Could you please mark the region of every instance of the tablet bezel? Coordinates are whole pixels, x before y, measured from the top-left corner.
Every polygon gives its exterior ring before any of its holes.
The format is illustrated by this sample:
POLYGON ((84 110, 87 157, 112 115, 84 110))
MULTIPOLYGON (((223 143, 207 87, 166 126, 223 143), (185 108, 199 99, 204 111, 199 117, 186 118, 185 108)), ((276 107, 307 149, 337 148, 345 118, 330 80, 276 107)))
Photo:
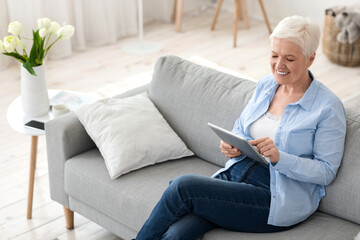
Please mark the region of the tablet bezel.
POLYGON ((269 163, 265 158, 265 157, 260 154, 253 145, 250 144, 249 141, 244 138, 233 133, 214 124, 210 123, 208 123, 208 125, 216 134, 221 139, 225 142, 235 147, 240 150, 243 154, 260 163, 266 165, 270 164, 269 163))

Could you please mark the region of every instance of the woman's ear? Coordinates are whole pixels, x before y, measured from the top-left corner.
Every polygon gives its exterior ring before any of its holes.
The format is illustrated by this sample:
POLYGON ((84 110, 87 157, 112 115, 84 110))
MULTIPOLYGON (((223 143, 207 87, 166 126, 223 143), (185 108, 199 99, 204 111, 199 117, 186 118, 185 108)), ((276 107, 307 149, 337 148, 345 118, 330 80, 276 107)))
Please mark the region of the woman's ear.
POLYGON ((309 58, 308 67, 307 65, 308 69, 313 63, 315 59, 316 55, 316 53, 313 53, 309 58))

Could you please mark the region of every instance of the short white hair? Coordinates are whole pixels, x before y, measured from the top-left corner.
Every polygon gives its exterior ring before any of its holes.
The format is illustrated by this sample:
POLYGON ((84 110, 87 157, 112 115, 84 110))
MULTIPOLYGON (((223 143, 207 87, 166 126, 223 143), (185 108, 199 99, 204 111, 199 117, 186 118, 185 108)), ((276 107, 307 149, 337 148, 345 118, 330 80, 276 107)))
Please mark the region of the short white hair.
POLYGON ((281 39, 286 39, 295 43, 299 45, 305 57, 309 57, 316 52, 319 44, 320 34, 320 29, 318 25, 314 22, 308 18, 303 17, 295 15, 296 16, 287 17, 280 21, 270 36, 271 43, 274 38, 281 39))

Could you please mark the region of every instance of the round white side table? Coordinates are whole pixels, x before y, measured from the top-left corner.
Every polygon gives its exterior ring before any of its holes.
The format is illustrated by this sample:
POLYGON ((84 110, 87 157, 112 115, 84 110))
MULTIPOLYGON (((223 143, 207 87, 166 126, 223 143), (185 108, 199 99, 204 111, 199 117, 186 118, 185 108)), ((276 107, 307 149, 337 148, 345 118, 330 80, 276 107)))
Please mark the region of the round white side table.
MULTIPOLYGON (((29 128, 23 125, 31 120, 41 121, 45 123, 53 118, 52 112, 50 111, 46 114, 40 117, 34 118, 30 118, 26 116, 22 109, 22 105, 21 96, 17 96, 10 104, 7 110, 7 119, 10 126, 16 131, 22 134, 26 135, 31 136, 30 160, 29 175, 28 191, 27 208, 27 218, 30 219, 32 218, 32 213, 34 182, 36 164, 37 154, 38 137, 45 134, 44 130, 29 128)), ((98 99, 97 97, 81 93, 69 91, 55 90, 49 90, 50 105, 52 105, 51 98, 61 92, 66 92, 74 94, 78 94, 82 96, 86 96, 87 102, 84 102, 84 104, 90 102, 90 99, 94 100, 98 99)), ((69 106, 70 110, 75 110, 70 107, 69 106)), ((58 104, 58 102, 55 103, 58 104)), ((79 106, 79 104, 76 105, 79 106)))

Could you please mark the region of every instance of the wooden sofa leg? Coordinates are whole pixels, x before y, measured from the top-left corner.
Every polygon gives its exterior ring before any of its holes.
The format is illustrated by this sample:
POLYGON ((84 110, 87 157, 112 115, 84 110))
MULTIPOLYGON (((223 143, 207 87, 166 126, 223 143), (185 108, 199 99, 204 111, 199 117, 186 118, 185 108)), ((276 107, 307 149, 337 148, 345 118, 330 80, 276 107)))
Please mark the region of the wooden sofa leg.
POLYGON ((64 208, 65 219, 66 223, 66 228, 69 229, 73 229, 74 227, 74 212, 64 206, 63 208, 64 208))

